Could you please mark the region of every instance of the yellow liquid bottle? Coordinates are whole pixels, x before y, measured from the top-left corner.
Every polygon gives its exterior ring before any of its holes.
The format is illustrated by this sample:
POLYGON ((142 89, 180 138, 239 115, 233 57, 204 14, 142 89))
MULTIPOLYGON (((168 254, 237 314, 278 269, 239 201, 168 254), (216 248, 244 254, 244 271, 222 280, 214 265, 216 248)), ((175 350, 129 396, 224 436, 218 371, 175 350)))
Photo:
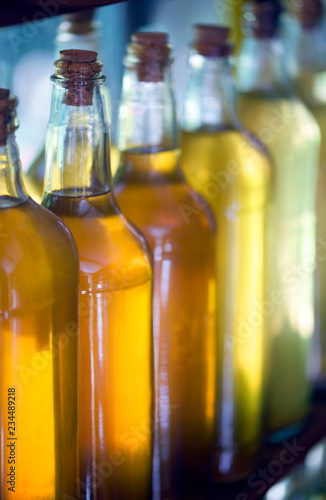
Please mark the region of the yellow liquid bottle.
POLYGON ((318 0, 309 1, 305 0, 299 12, 300 24, 297 20, 296 26, 298 35, 293 55, 295 59, 293 78, 294 89, 312 113, 321 130, 321 145, 319 159, 319 167, 317 189, 317 238, 315 284, 315 317, 314 350, 311 370, 313 379, 317 382, 325 384, 326 378, 326 315, 325 311, 326 295, 326 96, 325 92, 326 78, 326 65, 325 61, 326 53, 325 20, 322 15, 322 2, 318 0))
POLYGON ((215 306, 214 254, 215 250, 214 222, 210 213, 202 206, 203 202, 184 181, 178 165, 179 152, 176 145, 175 135, 176 127, 174 103, 171 93, 169 49, 166 34, 142 33, 132 36, 133 42, 128 48, 119 123, 121 154, 121 162, 115 178, 114 191, 119 205, 130 220, 141 229, 149 243, 154 256, 154 300, 153 304, 156 406, 156 428, 154 462, 153 499, 188 498, 199 498, 203 491, 213 439, 215 388, 214 310, 215 306), (152 54, 159 54, 158 63, 153 65, 152 54))
POLYGON ((26 193, 21 181, 22 175, 18 149, 14 135, 17 125, 15 110, 17 103, 15 98, 9 96, 9 91, 0 89, 0 163, 1 167, 0 182, 0 291, 0 426, 1 436, 0 459, 0 496, 2 500, 26 499, 55 500, 65 495, 75 495, 78 474, 77 437, 78 419, 77 366, 78 260, 76 246, 70 233, 59 219, 35 203, 26 193))
POLYGON ((101 74, 101 63, 96 60, 96 53, 89 51, 61 51, 61 60, 56 62, 56 75, 52 78, 55 85, 52 102, 61 102, 51 113, 47 141, 47 184, 42 204, 61 217, 71 231, 77 244, 80 258, 80 292, 79 299, 80 335, 80 371, 79 394, 80 427, 79 432, 80 462, 80 498, 95 498, 103 500, 146 500, 151 498, 152 452, 153 417, 152 410, 152 280, 151 261, 144 238, 127 222, 115 203, 110 184, 108 127, 105 116, 101 84, 104 78, 101 74), (69 89, 65 96, 65 85, 69 89))
POLYGON ((262 439, 263 360, 266 325, 263 312, 265 268, 265 248, 266 210, 270 188, 271 166, 267 158, 250 137, 249 133, 241 130, 235 119, 230 89, 233 85, 228 59, 230 48, 226 41, 228 30, 213 26, 197 26, 195 30, 195 40, 189 61, 191 73, 185 97, 181 142, 181 165, 186 179, 205 199, 212 208, 216 217, 218 228, 218 243, 216 251, 217 271, 216 332, 217 344, 215 449, 213 468, 213 478, 218 481, 232 481, 249 473, 254 466, 255 458, 262 439))
POLYGON ((239 57, 238 80, 240 93, 238 103, 240 116, 245 125, 256 134, 269 150, 275 167, 275 183, 273 195, 273 207, 269 225, 269 274, 266 300, 271 304, 271 312, 268 317, 268 348, 269 356, 267 360, 269 373, 266 390, 266 421, 269 429, 274 432, 274 439, 278 440, 291 431, 296 432, 309 410, 311 389, 307 374, 314 324, 313 274, 315 265, 315 247, 316 223, 315 202, 320 134, 317 124, 309 111, 288 89, 285 72, 280 66, 282 46, 277 34, 278 13, 270 17, 270 25, 263 26, 264 7, 255 11, 256 23, 252 36, 246 39, 239 57))

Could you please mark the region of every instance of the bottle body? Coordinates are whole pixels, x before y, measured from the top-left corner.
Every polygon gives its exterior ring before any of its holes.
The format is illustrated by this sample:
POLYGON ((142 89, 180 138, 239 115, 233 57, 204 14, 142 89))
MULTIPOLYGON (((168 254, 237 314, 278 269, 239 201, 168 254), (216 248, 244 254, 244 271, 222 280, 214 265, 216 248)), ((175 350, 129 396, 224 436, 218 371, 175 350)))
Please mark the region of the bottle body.
POLYGON ((151 298, 152 294, 151 269, 144 242, 128 224, 115 206, 111 193, 87 197, 72 197, 62 192, 54 192, 45 196, 43 204, 60 217, 70 229, 76 241, 80 257, 80 303, 79 307, 80 329, 80 399, 79 403, 80 417, 80 494, 103 499, 141 499, 150 498, 151 486, 152 433, 152 383, 151 298))
POLYGON ((216 380, 217 388, 215 446, 213 475, 216 481, 231 481, 247 474, 254 465, 255 456, 261 441, 262 423, 263 365, 265 322, 261 309, 264 297, 265 237, 266 211, 271 176, 269 160, 241 132, 230 125, 219 129, 204 126, 194 131, 182 130, 182 168, 188 182, 202 195, 213 210, 218 224, 218 243, 216 251, 217 271, 216 333, 217 341, 217 363, 216 380))
POLYGON ((196 196, 185 183, 180 173, 176 171, 178 152, 174 149, 150 150, 138 148, 121 152, 121 162, 115 182, 115 193, 119 205, 130 220, 142 231, 150 245, 154 256, 154 299, 153 304, 156 412, 156 435, 154 461, 154 497, 163 499, 196 497, 203 488, 213 436, 215 388, 214 371, 215 363, 214 330, 215 285, 214 280, 214 232, 212 222, 196 196))
POLYGON ((317 188, 317 201, 316 205, 317 219, 317 227, 316 225, 317 239, 316 268, 315 273, 315 324, 313 362, 311 369, 311 373, 313 380, 325 383, 326 379, 326 337, 324 333, 326 330, 326 317, 324 305, 326 298, 326 266, 325 262, 326 228, 326 203, 325 199, 326 189, 326 100, 323 94, 324 83, 326 76, 326 68, 315 67, 312 60, 311 67, 299 66, 298 71, 294 78, 293 83, 297 93, 312 113, 320 129, 321 135, 321 145, 319 159, 319 166, 317 188))
POLYGON ((319 145, 319 131, 314 119, 301 102, 287 92, 270 94, 258 91, 240 92, 238 104, 240 116, 245 125, 259 137, 269 150, 275 167, 275 183, 273 193, 273 203, 269 224, 268 275, 267 298, 273 306, 268 322, 269 356, 267 362, 269 369, 266 394, 266 420, 269 430, 276 431, 286 428, 294 428, 308 415, 310 400, 310 385, 307 378, 307 371, 314 325, 313 292, 313 277, 315 257, 316 216, 315 209, 315 199, 319 145))
POLYGON ((74 242, 69 232, 58 219, 28 198, 25 202, 0 209, 1 231, 2 236, 0 280, 1 284, 1 435, 1 496, 4 500, 29 498, 52 499, 61 498, 64 494, 75 495, 78 474, 77 451, 77 356, 78 258, 74 242))

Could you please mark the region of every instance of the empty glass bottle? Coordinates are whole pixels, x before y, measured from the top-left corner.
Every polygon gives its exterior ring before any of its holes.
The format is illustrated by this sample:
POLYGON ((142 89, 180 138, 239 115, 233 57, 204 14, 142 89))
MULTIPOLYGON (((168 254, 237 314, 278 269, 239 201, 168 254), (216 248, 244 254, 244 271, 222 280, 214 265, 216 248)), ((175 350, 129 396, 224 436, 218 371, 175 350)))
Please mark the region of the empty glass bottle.
POLYGON ((195 38, 189 58, 191 74, 185 96, 181 146, 182 150, 181 163, 186 179, 203 196, 213 209, 218 223, 217 270, 216 334, 217 338, 217 364, 216 381, 217 387, 215 445, 213 473, 215 480, 233 480, 247 474, 254 465, 254 461, 262 436, 263 363, 265 324, 263 312, 265 267, 265 232, 266 212, 270 188, 271 166, 260 144, 241 125, 235 114, 233 84, 229 59, 232 48, 227 42, 229 29, 215 26, 197 25, 195 29, 195 38))
POLYGON ((215 349, 214 345, 215 273, 214 269, 215 237, 213 216, 204 206, 204 202, 186 183, 180 171, 175 103, 171 77, 171 50, 165 33, 138 33, 133 35, 125 62, 122 97, 119 115, 119 147, 121 151, 121 162, 116 175, 114 192, 123 211, 142 231, 149 242, 154 255, 154 336, 157 432, 154 461, 154 498, 197 498, 203 487, 212 440, 215 394, 215 349))
POLYGON ((77 50, 61 51, 61 58, 55 64, 54 87, 46 147, 46 186, 42 204, 61 217, 75 237, 80 257, 80 367, 79 400, 80 422, 79 440, 80 454, 80 497, 107 500, 145 500, 151 498, 152 450, 152 300, 152 282, 151 259, 144 239, 125 219, 116 205, 111 188, 109 137, 102 88, 105 78, 101 73, 102 64, 98 61, 96 52, 77 50))
POLYGON ((284 63, 283 45, 278 35, 279 18, 281 10, 278 2, 263 2, 245 6, 244 16, 246 35, 238 59, 239 114, 244 123, 268 148, 275 166, 275 178, 273 206, 269 227, 269 273, 266 303, 268 307, 267 321, 268 327, 269 356, 266 360, 269 372, 266 390, 266 420, 269 430, 274 432, 274 439, 281 439, 284 433, 297 430, 309 411, 311 389, 307 375, 307 369, 314 324, 313 274, 315 262, 315 237, 316 223, 315 202, 320 136, 319 129, 312 115, 292 91, 284 63))
POLYGON ((15 131, 18 127, 16 113, 17 99, 9 95, 9 90, 0 89, 0 335, 0 496, 2 500, 23 499, 57 500, 65 495, 75 495, 78 474, 77 439, 78 418, 77 409, 77 368, 78 261, 77 250, 71 234, 59 219, 33 201, 26 192, 22 182, 22 172, 17 145, 15 141, 15 131))

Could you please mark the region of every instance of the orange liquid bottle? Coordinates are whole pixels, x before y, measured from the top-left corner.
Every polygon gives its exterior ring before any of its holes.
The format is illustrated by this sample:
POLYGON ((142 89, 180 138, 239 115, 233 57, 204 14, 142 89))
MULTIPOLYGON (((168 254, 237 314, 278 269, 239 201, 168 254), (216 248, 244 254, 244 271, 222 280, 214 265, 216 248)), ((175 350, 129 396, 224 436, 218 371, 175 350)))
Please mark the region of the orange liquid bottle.
POLYGON ((2 500, 25 499, 55 500, 66 495, 75 495, 78 474, 77 449, 77 364, 78 260, 76 246, 70 233, 59 219, 35 203, 26 193, 21 180, 22 174, 19 153, 14 133, 17 128, 16 110, 17 100, 9 95, 9 91, 0 89, 0 226, 1 230, 0 259, 0 426, 1 437, 0 460, 0 496, 2 500))
POLYGON ((96 59, 97 53, 90 51, 61 51, 61 59, 55 63, 56 73, 52 78, 54 83, 53 102, 47 137, 46 168, 46 187, 42 204, 61 217, 71 231, 77 244, 80 258, 80 381, 79 386, 80 434, 80 497, 107 500, 145 500, 151 498, 152 452, 153 423, 152 418, 152 281, 151 260, 144 239, 126 220, 115 203, 110 184, 109 136, 101 85, 105 79, 101 72, 102 64, 96 59))
POLYGON ((156 435, 154 461, 154 498, 166 499, 196 497, 202 489, 212 442, 215 394, 215 350, 214 343, 215 285, 214 263, 215 237, 212 214, 204 207, 205 203, 186 183, 179 168, 179 153, 176 137, 175 107, 170 75, 170 47, 165 33, 139 33, 132 36, 132 43, 128 48, 120 113, 119 134, 121 162, 115 178, 114 191, 119 205, 132 222, 141 229, 150 244, 154 257, 154 337, 156 404, 156 435))

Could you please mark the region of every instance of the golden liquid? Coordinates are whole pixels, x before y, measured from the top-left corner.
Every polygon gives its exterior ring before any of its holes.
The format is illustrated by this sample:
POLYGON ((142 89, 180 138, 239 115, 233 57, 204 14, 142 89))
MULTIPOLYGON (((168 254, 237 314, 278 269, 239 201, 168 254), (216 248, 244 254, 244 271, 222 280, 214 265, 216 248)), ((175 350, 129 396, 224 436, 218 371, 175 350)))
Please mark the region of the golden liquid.
POLYGON ((143 241, 115 207, 111 193, 81 198, 68 196, 64 192, 56 194, 47 194, 42 203, 62 218, 71 231, 77 244, 80 258, 80 405, 80 497, 101 500, 145 500, 151 498, 152 448, 153 418, 152 411, 152 323, 151 300, 152 296, 151 267, 143 241))
POLYGON ((78 261, 75 246, 70 235, 58 219, 28 199, 24 204, 11 208, 0 208, 0 282, 1 286, 0 307, 1 330, 0 335, 0 408, 1 452, 0 471, 2 500, 56 500, 65 494, 74 495, 78 476, 77 459, 77 311, 78 285, 78 261), (8 388, 15 388, 15 425, 9 424, 14 430, 14 436, 8 433, 8 388), (9 491, 8 476, 11 466, 15 466, 15 491, 9 491), (12 450, 15 454, 14 461, 8 464, 10 450, 7 446, 11 441, 15 443, 12 450))
POLYGON ((295 87, 298 93, 313 114, 320 128, 321 134, 321 146, 319 160, 319 168, 317 190, 317 247, 316 262, 315 285, 316 320, 315 331, 315 348, 316 356, 313 360, 313 366, 312 368, 314 377, 320 379, 326 379, 326 103, 325 94, 326 72, 317 73, 301 74, 299 79, 295 82, 295 87))
POLYGON ((263 339, 265 324, 261 310, 264 297, 265 215, 271 173, 268 160, 238 131, 231 129, 216 131, 202 129, 194 133, 182 131, 182 151, 181 164, 186 179, 207 201, 214 211, 218 226, 217 267, 217 300, 216 305, 217 325, 216 329, 217 341, 217 414, 214 477, 219 480, 230 480, 245 474, 249 471, 261 440, 261 427, 263 384, 263 339))
POLYGON ((279 96, 267 98, 259 94, 240 94, 239 101, 239 111, 243 122, 250 129, 264 142, 271 154, 275 168, 275 180, 273 206, 269 227, 270 234, 269 251, 269 273, 267 299, 271 304, 273 312, 268 316, 269 357, 266 361, 269 371, 266 393, 266 416, 268 427, 273 430, 297 424, 307 415, 310 399, 310 385, 307 379, 307 365, 314 326, 313 287, 313 275, 315 259, 315 192, 316 188, 319 138, 318 127, 310 114, 300 102, 279 96))
MULTIPOLYGON (((30 167, 27 172, 23 173, 23 180, 27 191, 30 195, 37 203, 41 203, 44 190, 44 180, 45 158, 45 151, 43 150, 30 167)), ((110 155, 111 171, 113 177, 118 168, 120 156, 119 149, 114 145, 110 145, 110 155)), ((91 148, 88 153, 91 162, 93 157, 93 152, 91 148)), ((80 150, 85 149, 85 144, 83 149, 81 146, 80 150)), ((79 149, 75 147, 75 151, 78 151, 79 149)), ((76 171, 73 167, 73 173, 76 171)), ((86 163, 87 161, 86 157, 85 159, 86 163)))
POLYGON ((127 216, 146 236, 154 255, 154 337, 157 420, 156 451, 160 460, 154 464, 156 481, 154 485, 156 491, 159 484, 161 491, 159 495, 161 499, 180 498, 194 498, 202 486, 212 441, 215 395, 214 369, 215 365, 214 328, 215 287, 214 278, 214 233, 208 217, 193 193, 175 170, 177 154, 173 149, 153 154, 143 154, 139 152, 122 152, 122 162, 117 174, 115 193, 119 205, 127 216))

